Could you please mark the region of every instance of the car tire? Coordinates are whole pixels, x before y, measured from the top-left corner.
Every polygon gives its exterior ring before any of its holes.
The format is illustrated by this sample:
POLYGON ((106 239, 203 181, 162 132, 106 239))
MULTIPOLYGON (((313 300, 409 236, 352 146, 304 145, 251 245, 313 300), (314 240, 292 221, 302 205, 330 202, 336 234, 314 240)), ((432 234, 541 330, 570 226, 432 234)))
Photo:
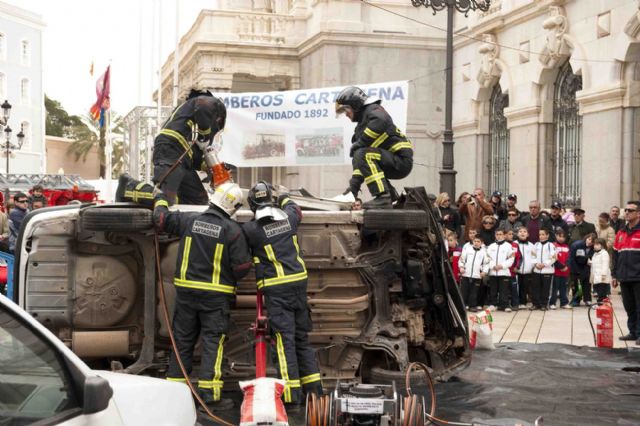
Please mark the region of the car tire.
POLYGON ((422 210, 404 210, 400 209, 394 210, 364 210, 363 224, 365 228, 376 230, 409 230, 424 229, 429 227, 429 219, 427 213, 422 210))
POLYGON ((83 229, 87 230, 104 231, 102 230, 115 231, 135 231, 151 229, 153 225, 152 218, 152 210, 141 208, 87 208, 81 214, 81 224, 83 229))

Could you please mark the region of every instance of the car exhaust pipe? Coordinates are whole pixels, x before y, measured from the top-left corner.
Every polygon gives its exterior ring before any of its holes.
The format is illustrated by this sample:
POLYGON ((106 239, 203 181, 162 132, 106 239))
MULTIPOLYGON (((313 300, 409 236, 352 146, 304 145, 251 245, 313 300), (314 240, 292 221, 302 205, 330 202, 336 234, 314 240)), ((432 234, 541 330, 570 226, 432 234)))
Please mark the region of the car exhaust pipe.
POLYGON ((81 357, 127 356, 130 356, 129 347, 129 330, 117 330, 115 331, 74 331, 72 334, 72 351, 81 357))

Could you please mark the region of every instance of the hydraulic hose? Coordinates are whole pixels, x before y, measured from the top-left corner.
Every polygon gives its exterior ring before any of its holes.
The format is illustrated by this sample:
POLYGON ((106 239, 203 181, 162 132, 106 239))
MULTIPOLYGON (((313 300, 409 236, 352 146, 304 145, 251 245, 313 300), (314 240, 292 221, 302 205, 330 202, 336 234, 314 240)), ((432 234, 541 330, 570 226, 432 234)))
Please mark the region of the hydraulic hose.
POLYGON ((591 312, 592 310, 597 308, 598 305, 596 304, 589 306, 589 308, 587 311, 589 323, 592 331, 594 342, 594 344, 597 348, 597 343, 596 332, 594 328, 591 316, 591 312))

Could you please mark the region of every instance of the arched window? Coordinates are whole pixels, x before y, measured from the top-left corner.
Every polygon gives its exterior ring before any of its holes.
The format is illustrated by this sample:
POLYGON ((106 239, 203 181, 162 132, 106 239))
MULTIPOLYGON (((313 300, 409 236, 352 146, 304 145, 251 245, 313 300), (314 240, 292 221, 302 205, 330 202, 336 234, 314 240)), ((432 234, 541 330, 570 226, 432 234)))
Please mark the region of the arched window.
POLYGON ((504 115, 504 109, 508 107, 509 101, 508 94, 504 94, 499 84, 494 87, 491 97, 490 104, 490 108, 488 168, 489 182, 489 188, 491 192, 496 191, 500 191, 504 194, 508 193, 509 185, 509 143, 510 133, 507 127, 507 121, 504 115))
POLYGON ((578 113, 579 108, 576 99, 576 92, 582 89, 582 77, 574 74, 568 61, 560 70, 555 85, 554 108, 554 126, 555 136, 552 161, 553 167, 553 190, 552 195, 553 199, 559 201, 569 207, 581 206, 581 189, 582 129, 582 118, 578 113))

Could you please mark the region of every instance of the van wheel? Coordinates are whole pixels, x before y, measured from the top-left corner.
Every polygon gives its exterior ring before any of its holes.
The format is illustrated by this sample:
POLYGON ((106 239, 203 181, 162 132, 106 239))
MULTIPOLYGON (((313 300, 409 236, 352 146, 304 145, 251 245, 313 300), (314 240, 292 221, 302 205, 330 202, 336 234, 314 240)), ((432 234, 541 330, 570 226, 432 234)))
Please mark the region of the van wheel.
POLYGON ((138 208, 87 208, 81 214, 81 222, 82 228, 88 230, 101 231, 105 230, 112 231, 135 231, 151 229, 153 225, 152 218, 152 211, 148 209, 138 208))
POLYGON ((382 209, 378 210, 364 210, 363 224, 365 228, 376 230, 412 230, 429 228, 429 219, 427 213, 422 210, 404 210, 400 209, 392 210, 387 210, 382 209))

